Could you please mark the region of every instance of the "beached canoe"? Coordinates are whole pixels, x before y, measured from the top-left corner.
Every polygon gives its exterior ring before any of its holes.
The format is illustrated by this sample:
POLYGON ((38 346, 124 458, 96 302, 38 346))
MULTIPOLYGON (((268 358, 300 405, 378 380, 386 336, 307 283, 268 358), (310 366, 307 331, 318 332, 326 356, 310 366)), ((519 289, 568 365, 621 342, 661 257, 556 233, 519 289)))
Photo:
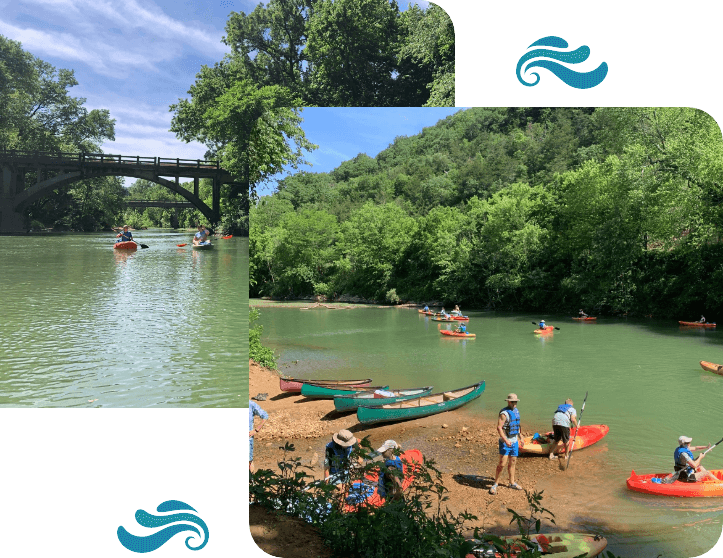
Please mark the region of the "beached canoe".
MULTIPOLYGON (((551 534, 534 534, 529 537, 530 541, 536 542, 538 551, 545 556, 553 556, 557 558, 572 558, 582 556, 586 558, 593 558, 600 555, 607 546, 607 540, 599 535, 576 533, 555 533, 551 534)), ((517 545, 517 551, 503 554, 495 550, 491 543, 474 540, 474 542, 480 544, 465 558, 512 558, 518 556, 523 551, 529 548, 523 544, 517 545)), ((511 543, 519 540, 520 536, 499 537, 511 543)))
POLYGON ((631 490, 648 494, 679 497, 723 497, 723 470, 708 470, 721 480, 721 482, 716 482, 708 478, 698 482, 686 482, 677 480, 669 484, 657 483, 651 479, 661 479, 668 476, 670 473, 638 475, 633 470, 627 481, 627 487, 631 490))
POLYGON ((211 243, 209 240, 196 244, 194 243, 192 246, 193 249, 202 250, 206 250, 211 249, 213 245, 211 243))
POLYGON ((705 361, 700 361, 700 364, 703 369, 723 376, 723 366, 713 363, 705 361))
MULTIPOLYGON (((381 497, 378 491, 378 487, 379 477, 377 472, 371 471, 364 475, 363 480, 354 480, 349 489, 344 495, 345 503, 342 509, 343 513, 349 513, 355 511, 361 506, 381 507, 385 502, 385 498, 381 497)), ((406 490, 410 487, 414 480, 419 467, 423 464, 423 456, 420 450, 412 449, 403 452, 399 455, 402 462, 402 491, 406 490)))
POLYGON ((448 330, 440 330, 440 333, 445 336, 451 337, 464 338, 475 338, 477 334, 459 332, 448 330))
POLYGON ((596 317, 574 317, 571 319, 575 320, 580 321, 593 321, 597 319, 596 317))
MULTIPOLYGON (((572 444, 573 437, 575 440, 573 451, 587 447, 601 440, 609 431, 608 425, 585 425, 577 429, 571 427, 570 438, 572 444)), ((523 437, 524 447, 519 448, 520 454, 537 455, 549 455, 554 439, 553 432, 548 432, 540 438, 533 440, 533 436, 523 437)), ((564 453, 562 443, 559 448, 558 454, 564 453)))
POLYGON ((301 390, 301 395, 312 399, 333 399, 335 395, 349 395, 361 392, 373 392, 377 390, 386 390, 389 386, 360 386, 356 385, 348 386, 327 386, 308 383, 303 383, 301 390))
POLYGON ((430 311, 418 310, 418 313, 426 315, 430 315, 434 316, 435 314, 435 313, 430 311))
POLYGON ((114 249, 125 250, 135 250, 138 248, 138 244, 136 242, 132 241, 126 241, 122 242, 118 242, 114 244, 114 249))
POLYGON ((712 328, 716 327, 716 323, 712 323, 706 322, 704 323, 696 322, 678 321, 679 324, 683 326, 694 327, 705 327, 712 328))
POLYGON ((539 334, 549 334, 554 332, 554 326, 549 326, 549 325, 542 329, 536 329, 532 332, 534 333, 539 334))
POLYGON ((394 403, 373 407, 360 406, 357 410, 357 417, 359 422, 367 424, 372 423, 413 419, 453 410, 460 407, 481 396, 485 389, 485 382, 483 381, 471 386, 438 394, 428 395, 394 403))
POLYGON ((304 383, 310 383, 327 386, 355 386, 362 387, 370 385, 372 381, 371 379, 347 380, 322 380, 290 378, 280 377, 280 389, 285 392, 300 392, 301 388, 304 383))
POLYGON ((432 390, 433 386, 427 386, 428 387, 398 390, 378 390, 374 392, 362 392, 354 394, 334 396, 334 405, 336 410, 342 412, 344 411, 355 410, 361 405, 368 406, 375 406, 404 400, 429 394, 432 390))

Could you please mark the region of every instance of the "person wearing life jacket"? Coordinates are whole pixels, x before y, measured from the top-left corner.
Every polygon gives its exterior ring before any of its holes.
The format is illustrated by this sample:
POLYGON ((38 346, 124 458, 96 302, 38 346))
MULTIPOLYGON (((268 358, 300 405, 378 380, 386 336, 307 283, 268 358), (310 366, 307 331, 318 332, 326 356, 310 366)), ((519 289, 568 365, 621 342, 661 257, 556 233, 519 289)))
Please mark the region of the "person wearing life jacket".
POLYGON ((425 305, 423 309, 423 312, 429 312, 430 310, 428 306, 429 305, 425 305))
MULTIPOLYGON (((344 483, 348 478, 352 452, 358 440, 354 436, 349 430, 343 429, 334 434, 331 441, 325 446, 324 473, 324 480, 336 484, 344 483)), ((361 458, 357 459, 360 465, 362 462, 361 458)))
POLYGON ((376 450, 384 459, 378 479, 378 493, 382 498, 389 499, 399 499, 402 495, 402 488, 401 473, 403 473, 403 464, 399 455, 396 455, 401 448, 399 444, 393 440, 386 440, 382 446, 376 450), (390 471, 393 469, 399 470, 399 474, 390 471))
POLYGON ((569 447, 571 426, 578 427, 577 420, 576 411, 573 405, 572 399, 568 398, 563 404, 559 405, 554 414, 552 423, 553 427, 554 443, 549 454, 549 459, 553 460, 558 452, 560 441, 562 441, 564 451, 560 452, 562 456, 568 451, 569 447))
POLYGON ((254 449, 254 440, 255 434, 259 432, 268 418, 269 418, 267 412, 262 409, 258 404, 251 400, 249 400, 249 415, 250 419, 249 430, 250 447, 249 460, 249 470, 252 474, 255 470, 253 461, 254 449), (254 419, 257 415, 260 419, 260 421, 255 427, 254 419))
POLYGON ((539 325, 539 329, 543 330, 547 329, 547 327, 544 320, 541 320, 538 325, 539 325))
POLYGON ((680 436, 678 440, 679 445, 674 452, 674 472, 680 471, 679 480, 686 482, 698 482, 708 477, 717 482, 722 481, 699 464, 705 454, 701 453, 697 458, 694 458, 692 451, 705 450, 712 446, 690 446, 692 438, 684 436, 680 436))
POLYGON ((465 334, 467 333, 466 329, 466 325, 462 323, 462 324, 459 325, 456 331, 460 333, 464 333, 465 334))
POLYGON ((706 323, 706 320, 704 316, 702 314, 701 316, 701 320, 700 318, 699 323, 706 323))
POLYGON ((520 401, 515 393, 510 393, 506 398, 507 406, 500 410, 497 426, 497 430, 499 437, 499 442, 498 446, 500 456, 496 471, 494 483, 488 492, 493 495, 497 494, 498 482, 506 464, 507 465, 510 483, 509 487, 516 490, 522 490, 521 486, 515 482, 515 472, 516 460, 519 453, 519 447, 523 447, 524 443, 521 436, 520 421, 520 414, 516 404, 520 401))
POLYGON ((123 231, 116 235, 117 240, 116 243, 131 241, 133 240, 132 234, 129 230, 128 224, 123 227, 123 231))
POLYGON ((210 231, 200 224, 197 226, 198 232, 195 233, 193 240, 193 244, 196 245, 200 244, 206 241, 210 235, 210 231))

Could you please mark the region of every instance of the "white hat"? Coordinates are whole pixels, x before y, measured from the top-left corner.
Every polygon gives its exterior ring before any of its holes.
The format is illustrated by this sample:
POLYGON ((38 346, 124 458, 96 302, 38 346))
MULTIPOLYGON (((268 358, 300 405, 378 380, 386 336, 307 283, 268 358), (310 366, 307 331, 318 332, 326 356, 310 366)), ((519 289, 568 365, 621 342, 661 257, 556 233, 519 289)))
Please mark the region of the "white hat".
POLYGON ((386 440, 382 446, 378 449, 377 448, 377 453, 382 453, 390 449, 396 449, 400 448, 399 444, 393 440, 386 440))
POLYGON ((679 446, 682 446, 683 444, 690 443, 692 440, 692 438, 684 436, 680 436, 678 440, 679 442, 679 446))
POLYGON ((332 438, 334 442, 343 447, 349 447, 355 444, 357 440, 354 436, 349 430, 343 429, 333 435, 332 438))

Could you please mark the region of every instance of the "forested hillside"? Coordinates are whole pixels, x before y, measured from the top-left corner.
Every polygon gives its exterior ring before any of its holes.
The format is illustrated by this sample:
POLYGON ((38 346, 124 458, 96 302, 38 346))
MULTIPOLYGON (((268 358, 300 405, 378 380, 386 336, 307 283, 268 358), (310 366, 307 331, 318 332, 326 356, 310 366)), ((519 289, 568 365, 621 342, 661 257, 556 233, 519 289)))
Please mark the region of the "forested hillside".
POLYGON ((600 314, 650 314, 695 319, 703 312, 710 320, 723 311, 723 143, 717 122, 701 111, 683 108, 476 108, 460 111, 415 136, 390 138, 391 144, 374 158, 361 154, 328 173, 298 173, 281 181, 275 195, 260 199, 251 212, 251 296, 355 295, 378 300, 435 300, 491 309, 565 311, 583 309, 600 314))

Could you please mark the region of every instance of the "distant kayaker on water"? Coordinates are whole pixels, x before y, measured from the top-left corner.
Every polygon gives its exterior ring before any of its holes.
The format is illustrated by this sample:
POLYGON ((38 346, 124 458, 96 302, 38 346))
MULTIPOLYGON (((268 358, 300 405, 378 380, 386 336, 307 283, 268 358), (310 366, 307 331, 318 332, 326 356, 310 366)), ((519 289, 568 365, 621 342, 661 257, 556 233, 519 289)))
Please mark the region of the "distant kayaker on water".
POLYGON ((268 415, 258 404, 251 400, 249 400, 249 407, 250 423, 249 427, 250 449, 249 469, 250 473, 254 472, 253 456, 254 450, 254 439, 255 433, 259 432, 268 418, 268 415), (261 420, 255 428, 254 421, 255 416, 258 416, 261 420))
POLYGON ((117 236, 115 237, 120 239, 115 242, 117 243, 131 241, 133 240, 132 234, 129 230, 128 224, 123 227, 123 231, 116 235, 117 236))
MULTIPOLYGON (((332 435, 332 441, 327 444, 325 449, 324 470, 324 480, 336 484, 344 483, 348 478, 352 452, 358 441, 354 435, 349 430, 343 429, 332 435)), ((358 464, 363 464, 362 459, 358 457, 358 464)))
POLYGON ((577 416, 572 399, 568 398, 565 402, 558 407, 554 414, 552 423, 553 427, 554 445, 551 449, 549 456, 550 460, 554 459, 555 455, 558 451, 560 441, 562 441, 564 450, 563 454, 567 452, 569 447, 571 425, 577 428, 577 416))
POLYGON ((425 305, 423 309, 424 312, 429 312, 430 310, 428 306, 429 305, 425 305))
POLYGON ((506 464, 507 464, 510 483, 508 487, 518 490, 522 490, 521 486, 515 482, 515 472, 516 460, 519 453, 519 447, 524 447, 524 443, 519 435, 521 431, 520 426, 520 415, 517 405, 519 401, 516 394, 510 393, 506 398, 507 406, 500 411, 497 426, 497 430, 499 437, 499 451, 500 457, 496 470, 494 483, 488 492, 493 495, 497 494, 498 482, 506 464))
POLYGON ((701 453, 695 460, 692 451, 705 450, 711 447, 711 445, 703 446, 690 446, 692 438, 684 436, 680 436, 678 440, 679 445, 674 452, 674 471, 680 471, 679 480, 686 482, 697 482, 702 481, 705 477, 709 477, 715 481, 720 483, 720 479, 699 465, 705 453, 701 453))
POLYGON ((584 313, 583 309, 580 309, 579 312, 579 316, 583 318, 588 317, 588 314, 584 313))
POLYGON ((539 323, 539 329, 543 329, 542 330, 546 329, 545 321, 543 320, 542 319, 539 323))
POLYGON ((699 323, 706 323, 706 320, 704 316, 702 314, 701 316, 701 320, 700 318, 699 323))
POLYGON ((210 231, 203 226, 198 224, 198 232, 195 233, 193 241, 193 244, 197 245, 204 242, 208 239, 209 234, 210 236, 210 231))
POLYGON ((465 324, 460 324, 457 329, 456 331, 459 333, 467 333, 465 324))
POLYGON ((458 305, 455 305, 455 307, 453 311, 451 313, 452 315, 461 316, 462 314, 458 305))

